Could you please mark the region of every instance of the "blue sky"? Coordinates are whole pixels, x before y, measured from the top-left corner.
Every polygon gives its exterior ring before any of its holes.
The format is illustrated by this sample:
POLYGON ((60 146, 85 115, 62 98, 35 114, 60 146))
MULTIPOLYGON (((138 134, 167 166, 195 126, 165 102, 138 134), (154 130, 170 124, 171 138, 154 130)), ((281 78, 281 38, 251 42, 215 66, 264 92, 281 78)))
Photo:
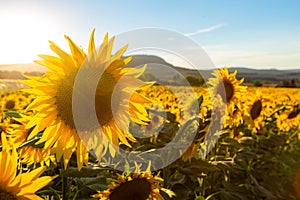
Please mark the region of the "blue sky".
POLYGON ((173 30, 186 35, 202 46, 217 66, 242 66, 256 68, 295 68, 300 69, 300 1, 261 1, 257 0, 251 1, 163 1, 154 0, 150 1, 139 1, 135 0, 121 1, 60 1, 56 0, 48 1, 28 1, 9 1, 0 3, 0 25, 1 29, 0 36, 0 63, 28 63, 37 58, 38 53, 50 53, 47 42, 48 38, 67 50, 67 45, 63 35, 67 34, 77 43, 85 48, 92 28, 96 28, 96 36, 99 42, 107 31, 111 36, 135 29, 147 27, 154 27, 173 30))

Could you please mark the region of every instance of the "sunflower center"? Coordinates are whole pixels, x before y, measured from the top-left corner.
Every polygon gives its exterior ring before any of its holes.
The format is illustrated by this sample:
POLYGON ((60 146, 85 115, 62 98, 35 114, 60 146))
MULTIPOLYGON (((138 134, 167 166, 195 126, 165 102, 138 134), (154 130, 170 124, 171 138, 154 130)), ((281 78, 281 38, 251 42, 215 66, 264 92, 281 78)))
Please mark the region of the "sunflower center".
POLYGON ((118 98, 112 99, 112 95, 116 85, 117 81, 117 79, 110 73, 108 73, 104 72, 101 77, 98 84, 95 99, 95 108, 98 120, 100 125, 103 126, 107 125, 109 122, 113 120, 113 113, 118 107, 120 103, 120 98, 118 98))
POLYGON ((296 117, 300 112, 300 110, 296 109, 297 110, 293 110, 293 111, 289 113, 288 118, 288 119, 292 119, 296 117))
POLYGON ((5 107, 6 109, 10 110, 14 108, 15 106, 15 101, 14 100, 10 100, 6 102, 5 107))
POLYGON ((72 95, 74 82, 77 71, 71 73, 63 79, 62 80, 60 85, 58 86, 56 100, 57 108, 58 112, 58 116, 65 122, 65 124, 72 128, 75 128, 72 111, 72 95))
POLYGON ((151 184, 145 179, 136 179, 123 183, 118 187, 112 190, 111 194, 109 195, 109 199, 112 200, 125 200, 123 199, 130 200, 144 200, 148 199, 149 196, 151 191, 151 184))
POLYGON ((224 81, 220 83, 218 89, 219 94, 223 94, 221 96, 224 103, 229 103, 232 98, 234 94, 234 87, 230 81, 228 80, 222 80, 224 81), (220 91, 225 90, 225 95, 220 91))
POLYGON ((8 192, 0 187, 0 199, 3 200, 1 199, 6 200, 16 200, 17 198, 13 193, 9 192, 8 192))
POLYGON ((262 108, 262 104, 261 100, 257 100, 252 106, 251 111, 250 109, 250 113, 252 120, 254 120, 260 115, 262 108))
MULTIPOLYGON (((121 98, 114 99, 114 109, 112 106, 112 94, 114 90, 117 80, 111 73, 104 71, 99 81, 96 89, 95 100, 95 109, 98 121, 101 126, 108 124, 113 118, 113 113, 117 108, 121 98)), ((75 72, 71 73, 62 80, 57 90, 56 102, 57 106, 58 114, 65 123, 71 128, 75 128, 72 110, 72 101, 73 89, 76 75, 78 71, 73 71, 75 72)), ((87 82, 83 82, 84 86, 81 86, 82 90, 87 88, 90 87, 88 80, 87 82)), ((84 96, 85 92, 83 90, 81 97, 82 102, 86 101, 86 97, 84 96)), ((86 72, 87 76, 91 75, 88 69, 86 72)), ((84 128, 90 128, 89 126, 84 128)), ((89 78, 94 78, 93 76, 89 78)))

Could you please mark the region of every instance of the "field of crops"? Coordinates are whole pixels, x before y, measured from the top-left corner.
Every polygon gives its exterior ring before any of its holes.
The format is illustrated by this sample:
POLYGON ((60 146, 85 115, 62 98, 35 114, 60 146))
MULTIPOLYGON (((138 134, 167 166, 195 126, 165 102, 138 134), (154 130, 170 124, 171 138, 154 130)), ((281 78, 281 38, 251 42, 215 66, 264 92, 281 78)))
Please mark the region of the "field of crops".
MULTIPOLYGON (((162 178, 163 182, 152 183, 171 190, 177 195, 172 199, 262 199, 266 198, 275 199, 296 199, 297 191, 300 195, 300 173, 299 168, 300 144, 298 138, 300 126, 299 103, 300 89, 274 88, 262 88, 248 87, 245 94, 241 97, 240 101, 249 104, 247 108, 235 115, 225 118, 225 126, 222 130, 218 143, 205 159, 199 159, 199 153, 210 115, 211 106, 210 99, 203 99, 199 106, 199 113, 197 114, 191 109, 193 102, 184 107, 179 101, 187 102, 188 96, 187 87, 161 86, 152 86, 142 92, 153 101, 150 108, 168 115, 150 114, 152 120, 150 124, 141 126, 138 133, 148 137, 131 145, 135 149, 146 149, 163 147, 177 133, 178 125, 194 115, 200 117, 202 123, 197 133, 203 137, 196 137, 192 144, 180 159, 161 170, 154 172, 151 178, 157 176, 162 178), (255 102, 261 102, 261 108, 255 108, 259 103, 255 102)), ((30 95, 24 92, 1 93, 1 135, 5 135, 10 143, 15 145, 19 157, 16 169, 19 174, 46 165, 47 169, 44 175, 60 175, 46 187, 38 191, 37 194, 47 199, 58 199, 62 197, 64 191, 69 199, 88 198, 92 194, 108 188, 112 184, 120 184, 130 180, 117 178, 117 171, 102 166, 93 159, 89 159, 88 165, 77 171, 76 156, 70 158, 69 163, 64 170, 62 164, 49 149, 44 149, 44 143, 36 145, 37 138, 27 140, 31 130, 26 128, 26 124, 35 112, 26 110, 29 104, 36 99, 36 95, 30 95), (63 184, 67 184, 67 188, 63 188, 63 184)), ((207 88, 193 88, 197 97, 209 97, 207 88)), ((166 199, 170 198, 161 190, 162 196, 166 199)), ((136 189, 132 186, 128 186, 130 191, 136 189)), ((4 159, 0 163, 5 166, 4 159)))
POLYGON ((152 82, 144 82, 137 78, 143 73, 144 68, 122 68, 131 60, 122 56, 126 47, 115 54, 111 54, 112 42, 106 36, 99 50, 95 50, 93 33, 89 45, 89 58, 68 36, 71 54, 66 53, 53 43, 49 46, 59 57, 41 55, 38 63, 50 69, 44 75, 21 81, 27 88, 17 89, 24 86, 15 82, 1 84, 0 117, 0 199, 131 199, 195 199, 199 200, 210 199, 297 199, 300 194, 300 89, 249 87, 243 86, 243 80, 236 79, 236 72, 230 74, 226 68, 215 70, 205 87, 171 86, 156 85, 152 82), (83 64, 82 80, 76 75, 83 64), (89 90, 94 80, 98 81, 94 89, 89 90), (89 99, 91 90, 94 94, 91 102, 89 99), (100 74, 95 69, 104 68, 100 74))

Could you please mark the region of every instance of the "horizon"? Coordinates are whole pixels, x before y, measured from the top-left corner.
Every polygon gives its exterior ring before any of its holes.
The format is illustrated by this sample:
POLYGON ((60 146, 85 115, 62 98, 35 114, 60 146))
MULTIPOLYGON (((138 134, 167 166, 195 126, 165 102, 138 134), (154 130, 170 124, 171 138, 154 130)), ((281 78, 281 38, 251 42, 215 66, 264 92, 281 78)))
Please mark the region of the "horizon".
MULTIPOLYGON (((37 54, 53 54, 49 47, 48 40, 52 41, 69 53, 68 45, 63 35, 68 35, 72 40, 86 51, 90 33, 94 27, 96 31, 95 36, 96 44, 99 44, 106 32, 111 36, 141 28, 153 27, 175 31, 192 40, 202 47, 217 67, 228 66, 239 66, 258 69, 268 69, 272 68, 279 69, 300 69, 300 29, 299 25, 300 17, 298 10, 300 2, 295 0, 286 2, 278 0, 270 2, 257 0, 249 2, 240 2, 235 0, 210 2, 202 1, 174 2, 167 1, 161 2, 156 0, 149 2, 140 2, 133 0, 124 5, 122 1, 107 2, 91 1, 80 1, 76 0, 71 2, 26 0, 22 1, 14 0, 0 3, 0 24, 2 28, 0 35, 1 52, 0 64, 16 64, 31 63, 38 58, 37 54)), ((166 57, 164 59, 181 66, 180 60, 166 57)))
MULTIPOLYGON (((44 72, 48 70, 47 68, 34 62, 30 62, 32 63, 16 63, 0 64, 0 71, 12 71, 31 72, 44 72), (28 65, 36 67, 28 71, 24 68, 30 66, 28 65), (39 68, 39 70, 36 69, 39 68)), ((289 71, 295 71, 295 70, 300 72, 300 68, 279 68, 279 69, 275 67, 263 68, 262 67, 258 68, 246 66, 214 66, 217 68, 223 68, 225 67, 229 69, 240 69, 238 68, 253 70, 270 70, 289 71)), ((146 56, 154 56, 158 57, 162 59, 167 63, 173 65, 173 67, 186 68, 184 69, 193 70, 212 70, 216 68, 198 69, 197 69, 189 67, 177 65, 177 63, 172 63, 162 57, 157 56, 159 55, 145 54, 136 54, 134 55, 141 56, 139 55, 146 56)))

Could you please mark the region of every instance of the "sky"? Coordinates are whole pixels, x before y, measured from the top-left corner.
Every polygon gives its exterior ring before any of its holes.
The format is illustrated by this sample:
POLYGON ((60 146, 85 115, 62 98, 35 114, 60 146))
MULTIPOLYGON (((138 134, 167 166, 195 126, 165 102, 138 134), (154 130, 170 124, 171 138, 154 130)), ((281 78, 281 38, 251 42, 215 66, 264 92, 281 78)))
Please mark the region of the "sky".
MULTIPOLYGON (((89 1, 77 0, 61 1, 57 0, 47 1, 30 1, 26 0, 20 1, 4 1, 0 0, 0 64, 30 63, 37 59, 39 54, 52 54, 47 40, 53 41, 68 52, 68 45, 63 35, 68 35, 75 42, 86 50, 91 30, 96 29, 95 38, 99 45, 106 32, 117 36, 125 32, 150 27, 171 30, 183 35, 198 44, 207 54, 216 66, 236 66, 260 69, 265 68, 288 69, 300 69, 300 1, 294 0, 287 1, 279 0, 266 1, 256 0, 248 1, 230 0, 224 1, 220 0, 202 1, 160 1, 156 0, 146 1, 131 0, 125 1, 89 1)), ((180 65, 180 61, 165 55, 166 60, 180 65)))

